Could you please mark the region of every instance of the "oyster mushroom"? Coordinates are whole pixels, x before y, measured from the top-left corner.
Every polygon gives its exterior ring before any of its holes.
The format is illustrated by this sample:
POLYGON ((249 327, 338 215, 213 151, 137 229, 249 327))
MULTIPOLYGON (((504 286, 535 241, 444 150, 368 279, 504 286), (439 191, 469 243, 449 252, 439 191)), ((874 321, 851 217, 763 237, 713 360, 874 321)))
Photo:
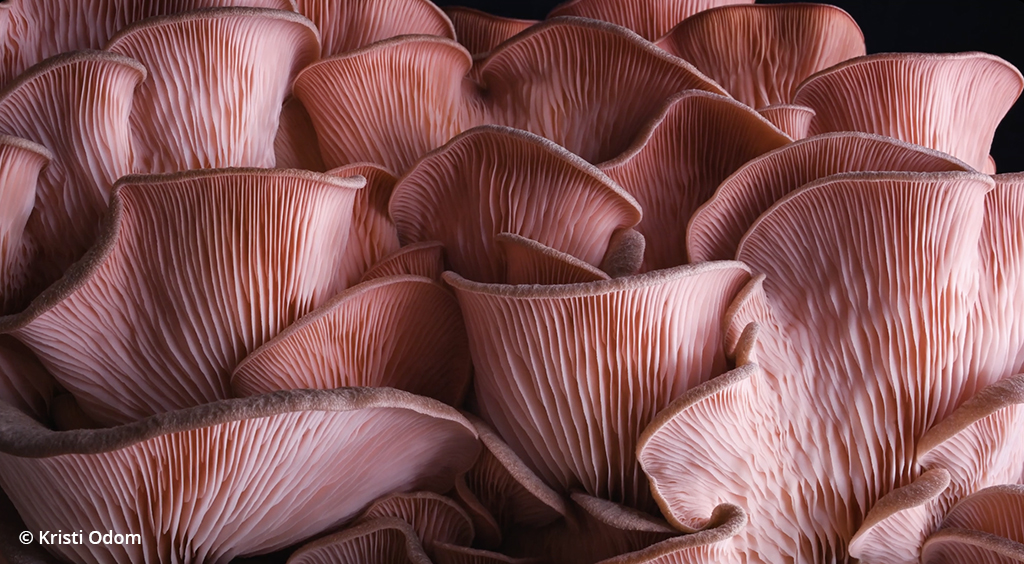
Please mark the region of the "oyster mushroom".
POLYGON ((219 8, 146 19, 116 33, 106 49, 143 62, 150 74, 136 92, 131 117, 136 173, 169 173, 189 169, 235 167, 273 167, 276 161, 274 143, 279 127, 280 110, 298 71, 319 58, 319 34, 311 22, 291 11, 246 8, 219 8))
POLYGON ((355 191, 364 184, 361 178, 342 179, 305 171, 246 169, 230 169, 123 178, 119 183, 97 245, 59 283, 49 288, 21 314, 0 319, 0 333, 13 334, 37 354, 56 379, 77 398, 83 410, 102 424, 123 423, 150 415, 230 397, 229 374, 243 357, 344 287, 338 275, 347 241, 355 191))
POLYGON ((321 56, 327 57, 353 51, 382 40, 401 35, 431 35, 455 39, 455 30, 444 12, 428 0, 296 0, 296 11, 312 21, 319 30, 322 40, 321 56))
POLYGON ((37 183, 40 173, 54 156, 44 147, 30 141, 7 135, 0 135, 0 215, 0 314, 12 313, 24 307, 30 265, 34 252, 32 240, 25 237, 25 228, 36 200, 37 183))
POLYGON ((611 0, 568 0, 551 11, 548 17, 565 16, 574 16, 607 21, 631 29, 647 40, 654 41, 663 36, 680 22, 700 12, 722 5, 752 3, 752 0, 629 0, 625 1, 611 0))
POLYGON ((395 390, 352 388, 344 390, 299 390, 237 400, 226 400, 102 430, 52 432, 5 404, 0 404, 0 482, 31 531, 106 531, 137 535, 132 542, 105 544, 53 544, 46 547, 64 559, 79 561, 143 562, 226 562, 236 556, 272 552, 352 519, 377 497, 399 490, 449 490, 455 475, 468 468, 480 449, 473 430, 455 410, 437 402, 395 390))

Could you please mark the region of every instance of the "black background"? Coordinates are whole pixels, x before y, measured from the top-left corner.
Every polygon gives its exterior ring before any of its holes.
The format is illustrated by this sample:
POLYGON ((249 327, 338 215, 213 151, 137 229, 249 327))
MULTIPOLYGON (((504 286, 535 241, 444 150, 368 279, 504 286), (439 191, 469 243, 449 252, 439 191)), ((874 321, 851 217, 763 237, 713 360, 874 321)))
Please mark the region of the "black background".
MULTIPOLYGON (((868 53, 893 52, 946 52, 983 51, 1003 57, 1020 69, 1024 69, 1024 1, 1018 0, 841 0, 829 3, 839 6, 851 14, 864 32, 868 53)), ((1019 99, 997 130, 992 150, 999 172, 1024 171, 1024 103, 1019 99)), ((438 1, 437 5, 464 5, 502 16, 533 19, 541 19, 560 2, 547 0, 498 1, 476 0, 438 1)), ((758 3, 784 3, 783 0, 758 0, 758 3)))

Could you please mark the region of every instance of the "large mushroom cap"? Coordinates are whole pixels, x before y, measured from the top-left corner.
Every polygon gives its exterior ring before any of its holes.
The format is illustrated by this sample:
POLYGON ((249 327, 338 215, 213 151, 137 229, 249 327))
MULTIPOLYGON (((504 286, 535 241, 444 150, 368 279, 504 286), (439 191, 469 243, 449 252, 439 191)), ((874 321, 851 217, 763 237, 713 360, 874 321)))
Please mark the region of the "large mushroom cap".
POLYGON ((568 0, 551 11, 548 17, 565 16, 574 16, 607 21, 632 30, 649 41, 653 41, 663 36, 671 29, 679 23, 702 11, 721 5, 751 3, 751 0, 568 0))
POLYGON ((122 178, 97 246, 63 278, 18 315, 0 319, 0 332, 12 332, 39 356, 60 383, 76 396, 85 412, 104 424, 116 423, 230 397, 229 374, 243 357, 344 287, 340 276, 356 189, 363 187, 363 178, 343 179, 305 171, 246 169, 230 169, 122 178))
POLYGON ((429 399, 389 389, 352 388, 343 390, 295 391, 220 402, 152 417, 130 424, 103 430, 52 432, 0 403, 0 485, 8 492, 30 531, 110 531, 141 535, 139 543, 58 545, 47 547, 62 558, 77 561, 141 562, 226 562, 235 556, 272 552, 353 518, 374 499, 395 491, 447 491, 458 473, 465 471, 477 456, 479 445, 472 427, 453 409, 429 399))
POLYGON ((933 54, 900 53, 871 55, 851 59, 811 76, 798 89, 793 102, 814 108, 816 113, 811 124, 811 135, 835 131, 859 131, 889 136, 942 151, 963 160, 978 170, 994 174, 989 153, 996 126, 1024 89, 1024 78, 1018 70, 1001 58, 983 53, 933 54))
POLYGON ((475 371, 475 389, 480 411, 509 445, 548 484, 561 490, 581 489, 596 496, 646 509, 651 507, 647 482, 635 459, 635 440, 654 415, 685 390, 726 370, 720 323, 727 306, 750 276, 743 264, 722 262, 662 270, 640 275, 590 283, 555 286, 516 286, 476 283, 450 272, 444 277, 455 289, 466 320, 475 371))
POLYGON ((141 61, 150 72, 133 101, 132 126, 136 173, 164 173, 201 168, 242 167, 272 167, 275 163, 274 143, 279 127, 279 115, 297 72, 319 57, 319 32, 307 19, 290 11, 247 8, 219 8, 146 19, 117 33, 106 48, 141 61))

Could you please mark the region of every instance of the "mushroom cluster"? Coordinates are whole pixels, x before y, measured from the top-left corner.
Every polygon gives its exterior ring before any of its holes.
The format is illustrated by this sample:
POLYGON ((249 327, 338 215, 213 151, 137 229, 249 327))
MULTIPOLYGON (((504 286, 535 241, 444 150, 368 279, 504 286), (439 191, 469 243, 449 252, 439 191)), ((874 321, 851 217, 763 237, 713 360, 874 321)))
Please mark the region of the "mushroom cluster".
POLYGON ((823 4, 756 5, 747 0, 570 0, 543 21, 516 20, 414 0, 9 0, 0 6, 0 486, 11 503, 0 504, 0 554, 13 562, 564 563, 629 563, 1024 562, 1024 245, 1024 173, 998 174, 990 150, 996 126, 1024 89, 1024 76, 1005 60, 984 53, 868 55, 860 28, 845 11, 823 4), (124 543, 92 542, 90 533, 113 535, 124 543))

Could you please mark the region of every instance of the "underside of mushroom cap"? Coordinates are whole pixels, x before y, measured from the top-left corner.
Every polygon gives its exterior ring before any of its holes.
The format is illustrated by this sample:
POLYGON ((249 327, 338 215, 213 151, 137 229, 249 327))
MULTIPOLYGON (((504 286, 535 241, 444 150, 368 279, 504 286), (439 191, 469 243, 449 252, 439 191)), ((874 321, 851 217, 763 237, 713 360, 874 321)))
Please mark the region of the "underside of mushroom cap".
POLYGON ((932 172, 968 170, 968 165, 943 153, 887 137, 856 132, 840 132, 821 135, 792 143, 758 157, 745 164, 718 186, 714 196, 696 211, 689 224, 687 238, 690 261, 723 260, 735 258, 738 245, 743 236, 759 216, 787 194, 814 180, 838 173, 861 171, 907 171, 932 172))
POLYGON ((379 41, 402 35, 433 35, 455 40, 455 31, 451 22, 442 10, 427 0, 296 0, 296 11, 312 21, 319 30, 322 38, 322 58, 353 51, 379 41))
POLYGON ((398 182, 391 199, 390 212, 404 243, 434 240, 444 243, 449 268, 472 280, 491 282, 503 281, 507 266, 494 238, 500 233, 505 232, 525 237, 594 265, 600 264, 606 255, 615 251, 611 246, 615 233, 630 229, 641 219, 641 213, 636 201, 596 168, 552 142, 529 133, 498 126, 480 126, 460 135, 423 159, 398 182))
POLYGON ((720 323, 726 308, 750 275, 741 264, 724 262, 681 267, 611 280, 560 286, 517 286, 473 283, 449 271, 444 279, 455 288, 466 322, 475 370, 475 389, 480 411, 515 452, 550 485, 561 491, 581 489, 593 495, 643 509, 652 508, 647 482, 635 459, 635 440, 657 412, 689 388, 722 372, 726 369, 720 323))
POLYGON ((431 564, 431 560, 426 553, 414 529, 403 520, 395 517, 380 517, 360 522, 339 532, 319 539, 301 547, 288 559, 287 564, 431 564))
POLYGON ((567 253, 563 253, 552 248, 527 238, 510 233, 502 232, 495 236, 494 241, 504 254, 506 270, 504 282, 508 284, 570 284, 609 279, 609 275, 598 268, 567 253))
POLYGON ((996 127, 1024 88, 1024 78, 1018 70, 1001 58, 983 53, 931 54, 897 53, 870 55, 849 60, 811 76, 798 89, 793 102, 814 108, 816 113, 811 125, 811 135, 834 131, 859 131, 889 136, 945 152, 964 161, 976 169, 985 171, 989 165, 989 153, 996 127))
POLYGON ((757 111, 760 115, 777 127, 792 139, 797 140, 806 138, 809 133, 811 121, 815 113, 813 109, 808 107, 794 104, 779 104, 760 108, 757 111))
POLYGON ((107 531, 141 535, 141 543, 56 545, 48 547, 64 559, 127 562, 229 561, 234 556, 272 552, 353 518, 373 499, 397 490, 445 491, 474 460, 479 448, 474 431, 456 411, 432 400, 394 390, 355 388, 343 390, 286 392, 237 400, 227 400, 145 419, 134 423, 104 430, 52 432, 0 404, 0 484, 9 493, 30 530, 107 531))
POLYGON ((136 61, 119 55, 93 51, 81 51, 48 59, 25 72, 0 92, 0 131, 40 144, 53 154, 51 161, 38 178, 35 207, 25 228, 36 248, 36 256, 31 265, 30 283, 37 293, 59 278, 67 267, 80 258, 95 240, 101 216, 106 209, 113 183, 132 170, 132 153, 129 121, 134 89, 146 76, 146 69, 136 61))
POLYGON ((10 314, 24 308, 32 291, 28 286, 30 274, 30 263, 34 258, 35 246, 30 237, 26 237, 25 229, 36 200, 37 183, 41 172, 54 156, 46 148, 36 143, 8 135, 0 135, 0 280, 0 315, 10 314))
POLYGON ((548 17, 565 16, 575 16, 606 21, 630 29, 649 41, 657 40, 682 21, 700 12, 722 5, 752 3, 753 0, 630 0, 625 1, 611 0, 568 0, 551 11, 548 17))
POLYGON ((13 333, 36 353, 59 382, 75 395, 86 413, 104 424, 116 423, 230 397, 229 374, 243 357, 344 287, 338 275, 347 240, 355 190, 363 186, 362 178, 342 179, 305 171, 249 169, 230 169, 125 178, 120 181, 97 245, 62 280, 34 301, 22 314, 0 319, 0 332, 13 333))
POLYGON ((279 127, 274 140, 275 168, 297 168, 321 172, 328 170, 322 157, 316 132, 308 112, 299 99, 293 96, 287 99, 282 107, 279 119, 279 127))
POLYGON ((369 163, 358 163, 331 169, 327 174, 341 178, 360 176, 366 179, 366 186, 356 194, 353 210, 352 227, 342 269, 346 287, 356 284, 371 267, 400 248, 398 232, 388 213, 388 206, 397 178, 389 171, 380 166, 369 163))
POLYGON ((661 112, 667 99, 684 90, 699 89, 725 95, 725 91, 687 62, 667 54, 629 31, 610 24, 579 18, 557 18, 536 25, 495 49, 479 66, 479 79, 485 90, 490 122, 528 131, 551 140, 592 163, 609 160, 625 150, 640 131, 661 112))
POLYGON ((742 556, 730 543, 747 524, 747 515, 740 507, 732 505, 723 505, 716 508, 706 528, 690 534, 672 537, 639 550, 603 560, 598 564, 692 564, 696 563, 719 564, 738 564, 744 561, 742 556))
POLYGON ((469 386, 471 367, 465 329, 457 302, 452 294, 430 279, 406 275, 377 279, 354 286, 332 298, 320 308, 300 318, 274 338, 249 355, 239 364, 231 378, 232 389, 241 397, 283 389, 327 389, 355 386, 390 387, 437 399, 451 405, 460 405, 469 386))
POLYGON ((14 338, 7 335, 0 335, 0 400, 43 422, 48 421, 55 388, 55 381, 30 350, 14 338))
POLYGON ((276 160, 274 145, 279 126, 279 115, 298 71, 319 58, 319 33, 308 19, 289 11, 248 8, 217 8, 147 19, 122 30, 112 38, 106 50, 134 57, 146 66, 150 74, 137 91, 131 116, 136 173, 165 173, 202 168, 243 167, 273 167, 276 160))
POLYGON ((791 139, 749 108, 729 98, 698 90, 689 90, 671 99, 663 110, 638 136, 636 141, 616 159, 598 165, 600 169, 636 198, 645 215, 636 229, 647 239, 641 270, 646 271, 686 264, 686 229, 693 212, 711 196, 722 181, 748 161, 762 154, 790 143, 791 139))
POLYGON ((539 22, 535 20, 516 19, 498 16, 463 6, 447 6, 443 9, 453 24, 457 39, 475 58, 486 54, 505 41, 539 22))
POLYGON ((659 47, 690 62, 702 72, 716 81, 740 102, 757 109, 774 105, 791 103, 798 87, 807 77, 848 59, 864 55, 866 51, 863 34, 849 14, 837 7, 824 4, 796 3, 764 5, 729 5, 709 9, 684 20, 657 43, 659 47))
POLYGON ((361 516, 361 520, 390 517, 399 518, 411 525, 428 556, 433 556, 436 544, 445 544, 461 546, 469 546, 474 537, 473 524, 468 514, 452 499, 432 492, 394 493, 376 501, 361 516))
POLYGON ((6 56, 0 67, 0 86, 35 64, 61 53, 87 49, 101 49, 117 31, 142 19, 211 7, 226 6, 246 6, 286 10, 293 10, 292 0, 165 0, 141 2, 134 0, 11 0, 5 3, 3 16, 5 31, 2 41, 6 56))
POLYGON ((361 282, 366 282, 377 278, 389 276, 412 275, 427 277, 440 283, 444 269, 444 245, 438 241, 424 241, 403 246, 389 255, 383 258, 363 274, 361 282))
POLYGON ((1024 485, 999 485, 982 490, 960 501, 946 516, 940 529, 925 542, 920 561, 926 564, 941 564, 961 562, 975 562, 979 564, 1006 564, 1024 562, 1024 485))
POLYGON ((726 321, 730 334, 754 321, 760 329, 753 356, 765 371, 691 401, 696 407, 681 407, 673 417, 673 442, 688 468, 659 459, 665 467, 644 466, 666 503, 663 507, 681 523, 695 520, 720 502, 742 503, 752 516, 744 537, 754 561, 846 559, 847 545, 869 509, 886 493, 911 483, 922 470, 917 457, 917 443, 927 431, 970 397, 964 391, 975 377, 961 351, 971 348, 968 327, 978 301, 979 248, 991 178, 977 173, 896 173, 839 174, 808 185, 778 202, 756 222, 739 246, 738 259, 765 275, 762 291, 745 292, 743 302, 735 304, 726 321), (722 457, 721 446, 738 443, 751 445, 722 457), (697 420, 733 421, 710 430, 697 420), (704 502, 691 499, 697 491, 715 492, 704 502))
POLYGON ((360 162, 375 163, 400 175, 423 155, 480 121, 465 102, 466 76, 473 64, 469 53, 455 41, 434 36, 406 36, 382 41, 349 53, 328 58, 304 69, 296 79, 293 89, 308 111, 318 134, 325 164, 330 168, 360 162))

